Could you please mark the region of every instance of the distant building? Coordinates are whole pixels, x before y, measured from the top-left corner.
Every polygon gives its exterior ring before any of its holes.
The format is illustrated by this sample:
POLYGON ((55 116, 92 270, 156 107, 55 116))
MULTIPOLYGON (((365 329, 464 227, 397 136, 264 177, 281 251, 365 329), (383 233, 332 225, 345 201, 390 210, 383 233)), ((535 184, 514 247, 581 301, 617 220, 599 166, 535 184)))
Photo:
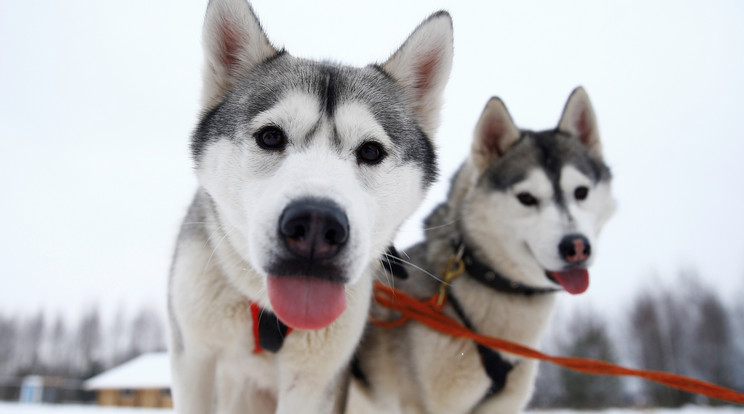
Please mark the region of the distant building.
POLYGON ((84 389, 97 392, 98 405, 111 406, 158 407, 172 407, 172 400, 170 392, 170 361, 166 352, 142 355, 89 379, 84 382, 84 389))
POLYGON ((21 379, 7 378, 0 380, 0 398, 7 400, 16 400, 22 403, 32 404, 49 403, 59 403, 73 401, 85 401, 86 393, 81 390, 81 381, 59 377, 49 376, 30 375, 21 379))

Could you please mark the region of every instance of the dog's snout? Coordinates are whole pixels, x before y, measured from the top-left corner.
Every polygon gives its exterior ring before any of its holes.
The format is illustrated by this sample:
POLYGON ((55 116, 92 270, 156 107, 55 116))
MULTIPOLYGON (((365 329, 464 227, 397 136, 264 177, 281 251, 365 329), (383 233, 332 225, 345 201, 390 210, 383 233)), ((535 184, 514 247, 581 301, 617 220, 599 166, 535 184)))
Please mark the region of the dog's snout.
POLYGON ((348 240, 349 228, 347 216, 339 206, 328 200, 302 200, 294 202, 285 208, 279 220, 279 233, 284 240, 289 251, 296 256, 306 259, 328 259, 334 257, 348 240))
POLYGON ((591 245, 587 238, 582 235, 577 234, 573 234, 564 237, 559 244, 559 254, 567 263, 579 263, 587 260, 591 254, 591 245))

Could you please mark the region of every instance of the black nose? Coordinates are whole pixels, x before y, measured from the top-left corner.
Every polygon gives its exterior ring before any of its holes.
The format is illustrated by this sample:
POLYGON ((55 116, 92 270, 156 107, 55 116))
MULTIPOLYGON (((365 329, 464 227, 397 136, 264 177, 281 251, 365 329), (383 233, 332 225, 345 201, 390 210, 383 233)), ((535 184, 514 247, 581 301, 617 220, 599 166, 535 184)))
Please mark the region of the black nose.
POLYGON ((573 234, 564 237, 559 245, 559 254, 564 260, 570 263, 575 263, 582 262, 588 259, 591 253, 591 247, 589 241, 584 236, 577 234, 573 234))
POLYGON ((314 200, 310 199, 295 201, 285 208, 279 220, 279 232, 290 252, 299 257, 306 259, 328 259, 334 257, 348 240, 349 228, 347 216, 339 206, 329 200, 314 200))

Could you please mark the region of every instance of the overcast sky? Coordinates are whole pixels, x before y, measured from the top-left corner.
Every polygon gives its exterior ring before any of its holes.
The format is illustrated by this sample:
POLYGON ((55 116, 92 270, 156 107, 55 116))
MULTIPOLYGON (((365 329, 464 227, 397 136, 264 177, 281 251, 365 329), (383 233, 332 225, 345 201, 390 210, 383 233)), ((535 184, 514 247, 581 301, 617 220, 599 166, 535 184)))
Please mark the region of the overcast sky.
MULTIPOLYGON (((421 237, 421 218, 444 197, 448 180, 467 153, 474 125, 489 96, 501 96, 519 127, 538 129, 554 127, 571 89, 583 84, 595 106, 606 156, 614 174, 619 209, 601 237, 589 291, 582 296, 562 298, 581 306, 589 302, 614 314, 628 307, 635 291, 673 285, 681 269, 693 270, 730 300, 744 294, 744 142, 744 4, 740 1, 486 1, 293 1, 263 0, 252 2, 273 43, 300 57, 323 58, 359 66, 386 60, 421 20, 438 9, 449 9, 455 22, 455 61, 437 141, 443 175, 420 211, 399 235, 398 245, 410 245, 421 237)), ((201 27, 206 1, 0 1, 0 221, 0 312, 26 314, 38 309, 74 315, 89 306, 100 305, 109 314, 119 307, 129 310, 147 304, 164 309, 167 275, 177 230, 196 185, 188 152, 189 135, 197 120, 201 65, 201 27)))

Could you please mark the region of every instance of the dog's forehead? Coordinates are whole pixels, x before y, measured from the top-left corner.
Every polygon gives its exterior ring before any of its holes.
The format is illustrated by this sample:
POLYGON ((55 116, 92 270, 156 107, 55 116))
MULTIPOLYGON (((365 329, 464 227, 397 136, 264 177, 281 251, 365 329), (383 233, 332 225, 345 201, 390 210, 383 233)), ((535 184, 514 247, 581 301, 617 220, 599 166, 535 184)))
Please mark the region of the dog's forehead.
POLYGON ((486 174, 489 185, 500 191, 505 191, 526 178, 529 173, 536 168, 541 169, 555 183, 559 183, 561 173, 566 166, 571 166, 586 176, 594 183, 611 179, 609 169, 602 160, 592 154, 577 138, 556 130, 552 130, 536 132, 523 130, 519 141, 509 148, 504 156, 497 159, 490 167, 486 174))
POLYGON ((381 123, 404 123, 412 118, 401 91, 394 81, 373 66, 360 68, 296 58, 286 54, 261 64, 243 78, 238 89, 228 99, 242 106, 246 117, 251 118, 275 105, 289 93, 296 92, 307 94, 316 97, 324 114, 330 118, 334 116, 339 105, 349 101, 363 102, 381 123))
POLYGON ((256 116, 280 104, 287 96, 299 94, 317 98, 319 115, 334 120, 340 106, 351 103, 364 106, 390 139, 390 143, 405 162, 415 163, 424 173, 425 185, 431 184, 436 176, 436 160, 433 145, 416 120, 400 85, 375 65, 360 68, 302 59, 284 53, 257 66, 243 76, 237 86, 215 107, 204 114, 193 137, 192 146, 194 156, 198 163, 203 148, 218 137, 233 137, 242 126, 249 125, 256 116))

